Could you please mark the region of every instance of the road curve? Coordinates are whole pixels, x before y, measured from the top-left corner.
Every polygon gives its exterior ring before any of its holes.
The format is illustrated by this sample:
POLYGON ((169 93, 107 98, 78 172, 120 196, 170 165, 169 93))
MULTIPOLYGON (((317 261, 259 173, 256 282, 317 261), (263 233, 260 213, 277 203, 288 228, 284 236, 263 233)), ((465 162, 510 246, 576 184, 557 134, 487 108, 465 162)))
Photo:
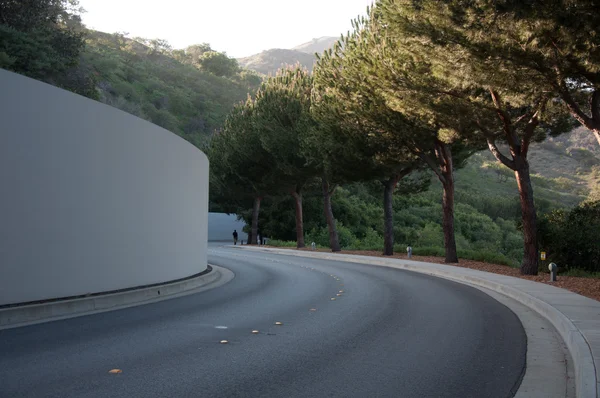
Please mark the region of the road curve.
POLYGON ((525 367, 526 339, 521 323, 509 309, 478 290, 449 281, 399 270, 365 265, 285 256, 213 246, 209 249, 209 262, 232 270, 237 276, 226 285, 209 291, 132 308, 25 327, 0 331, 0 397, 354 397, 510 397, 517 389, 525 367), (108 373, 117 368, 121 373, 108 373))

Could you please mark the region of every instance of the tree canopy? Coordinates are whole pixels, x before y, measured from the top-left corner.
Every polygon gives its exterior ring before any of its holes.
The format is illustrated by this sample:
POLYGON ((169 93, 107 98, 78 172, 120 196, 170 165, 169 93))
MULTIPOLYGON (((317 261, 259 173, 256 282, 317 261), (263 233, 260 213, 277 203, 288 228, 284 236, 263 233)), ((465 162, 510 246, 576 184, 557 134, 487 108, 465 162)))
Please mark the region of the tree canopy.
POLYGON ((79 63, 80 55, 85 45, 83 29, 79 15, 81 11, 76 0, 34 0, 24 1, 0 0, 0 67, 83 94, 93 94, 93 82, 90 76, 67 76, 79 73, 76 67, 79 63))
POLYGON ((198 63, 203 69, 212 73, 218 76, 225 76, 230 77, 234 75, 240 70, 237 61, 234 59, 229 57, 224 53, 213 51, 207 51, 202 53, 198 59, 198 63))

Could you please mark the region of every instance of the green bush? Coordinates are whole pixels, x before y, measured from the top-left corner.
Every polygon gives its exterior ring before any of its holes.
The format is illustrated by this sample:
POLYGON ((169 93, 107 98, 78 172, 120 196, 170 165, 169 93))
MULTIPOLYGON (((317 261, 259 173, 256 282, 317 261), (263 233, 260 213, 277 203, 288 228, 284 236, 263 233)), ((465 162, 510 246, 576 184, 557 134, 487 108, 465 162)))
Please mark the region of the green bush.
POLYGON ((504 255, 500 253, 489 250, 458 250, 458 254, 459 258, 488 263, 493 264, 505 265, 517 268, 519 267, 519 262, 504 255))
MULTIPOLYGON (((418 246, 420 247, 413 247, 412 253, 415 255, 422 256, 436 256, 441 257, 445 256, 445 249, 442 247, 438 246, 434 247, 435 246, 425 247, 427 246, 422 247, 418 246)), ((407 246, 403 247, 403 251, 406 252, 406 247, 407 246)))
POLYGON ((352 250, 383 250, 384 242, 382 236, 377 233, 374 229, 368 228, 365 236, 361 239, 356 238, 351 246, 346 247, 347 249, 352 250))
POLYGON ((295 247, 297 246, 296 241, 285 241, 274 239, 270 240, 268 240, 267 244, 271 246, 282 247, 295 247))
POLYGON ((547 259, 568 270, 579 269, 591 273, 600 272, 600 245, 597 240, 600 235, 600 200, 583 204, 573 209, 569 212, 563 211, 554 211, 541 218, 539 224, 540 250, 547 251, 547 259))

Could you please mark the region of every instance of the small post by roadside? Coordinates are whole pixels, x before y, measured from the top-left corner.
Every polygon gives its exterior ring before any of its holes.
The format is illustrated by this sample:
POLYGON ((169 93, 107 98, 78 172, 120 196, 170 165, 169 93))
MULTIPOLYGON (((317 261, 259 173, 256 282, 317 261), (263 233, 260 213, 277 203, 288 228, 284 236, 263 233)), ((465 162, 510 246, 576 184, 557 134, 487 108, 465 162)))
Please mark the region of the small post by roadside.
POLYGON ((412 258, 412 247, 409 245, 408 244, 406 251, 407 249, 407 255, 409 259, 412 258))
POLYGON ((314 251, 316 250, 316 244, 317 243, 313 242, 311 244, 311 250, 314 251))
POLYGON ((550 263, 548 267, 548 268, 550 272, 550 281, 553 282, 557 281, 557 265, 554 263, 550 263))

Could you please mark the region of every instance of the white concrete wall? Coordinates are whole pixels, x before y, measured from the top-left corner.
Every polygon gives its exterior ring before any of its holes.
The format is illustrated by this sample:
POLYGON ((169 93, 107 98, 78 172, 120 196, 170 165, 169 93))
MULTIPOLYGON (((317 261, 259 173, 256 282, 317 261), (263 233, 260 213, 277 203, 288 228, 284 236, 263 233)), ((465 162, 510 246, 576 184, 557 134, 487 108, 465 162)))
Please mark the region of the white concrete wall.
POLYGON ((97 102, 0 69, 0 182, 2 189, 0 197, 0 305, 107 291, 174 280, 196 274, 206 269, 208 194, 208 160, 203 153, 179 137, 153 124, 97 102))

